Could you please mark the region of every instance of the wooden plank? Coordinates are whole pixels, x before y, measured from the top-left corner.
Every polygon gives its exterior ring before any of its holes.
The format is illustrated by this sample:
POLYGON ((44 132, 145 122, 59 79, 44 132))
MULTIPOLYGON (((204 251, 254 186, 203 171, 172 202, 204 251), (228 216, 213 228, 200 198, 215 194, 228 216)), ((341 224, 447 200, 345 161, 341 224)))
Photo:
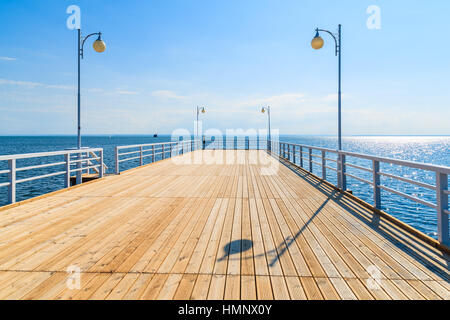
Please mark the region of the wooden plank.
POLYGON ((307 298, 300 280, 298 277, 286 277, 285 279, 289 292, 289 294, 292 300, 306 300, 307 298))
POLYGON ((125 274, 111 274, 105 282, 89 297, 89 299, 94 300, 104 300, 114 289, 119 282, 124 278, 125 274))
POLYGON ((147 287, 143 293, 140 297, 141 300, 155 300, 163 288, 163 286, 170 275, 166 274, 155 274, 149 283, 147 287))
POLYGON ((175 294, 173 298, 173 300, 189 300, 196 281, 197 279, 197 275, 191 274, 183 274, 182 278, 175 294))
POLYGON ((192 300, 205 300, 207 299, 210 285, 212 276, 210 275, 205 275, 199 274, 197 278, 197 280, 194 286, 191 297, 192 300))
POLYGON ((240 294, 241 288, 241 280, 239 275, 227 275, 226 277, 225 292, 224 299, 227 300, 240 300, 241 298, 241 292, 240 294))
POLYGON ((124 275, 124 276, 121 280, 117 285, 106 298, 108 300, 118 300, 123 298, 133 286, 136 281, 139 277, 140 275, 137 273, 128 273, 124 275))
POLYGON ((162 287, 162 289, 157 297, 158 300, 171 300, 174 296, 183 277, 183 275, 179 274, 170 274, 162 287))
POLYGON ((257 299, 260 300, 272 300, 274 299, 270 277, 268 276, 257 275, 256 278, 256 285, 257 299))
POLYGON ((155 274, 139 274, 138 278, 136 280, 127 292, 123 297, 122 299, 127 300, 136 300, 140 298, 143 294, 154 275, 155 274))
POLYGON ((255 276, 246 275, 242 275, 241 278, 241 300, 256 300, 257 298, 256 285, 256 280, 255 276))
POLYGON ((325 300, 340 300, 340 297, 336 290, 328 278, 315 278, 316 283, 322 294, 325 300))
POLYGON ((301 284, 304 290, 308 300, 323 300, 323 296, 314 278, 310 277, 302 277, 300 278, 301 284))

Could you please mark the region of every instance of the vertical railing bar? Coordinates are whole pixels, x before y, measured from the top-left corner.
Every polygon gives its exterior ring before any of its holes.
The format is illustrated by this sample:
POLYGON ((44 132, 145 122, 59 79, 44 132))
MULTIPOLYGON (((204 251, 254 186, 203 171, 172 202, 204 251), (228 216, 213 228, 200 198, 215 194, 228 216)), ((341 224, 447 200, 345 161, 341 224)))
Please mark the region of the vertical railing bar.
POLYGON ((313 173, 313 169, 312 156, 312 148, 307 149, 310 151, 308 151, 309 157, 309 172, 313 173))
POLYGON ((303 148, 304 147, 300 146, 299 151, 299 155, 300 167, 304 168, 303 167, 303 148))
POLYGON ((155 147, 156 146, 152 145, 152 163, 154 163, 156 158, 155 157, 155 147))
POLYGON ((448 195, 444 191, 448 190, 448 175, 440 172, 436 171, 436 190, 437 212, 437 222, 438 240, 442 243, 446 245, 450 245, 449 226, 449 215, 445 211, 449 209, 448 199, 448 195))
POLYGON ((326 180, 327 175, 326 174, 326 153, 323 149, 322 151, 322 176, 323 180, 326 180))
POLYGON ((143 148, 144 147, 140 146, 140 166, 144 165, 143 164, 143 148))
POLYGON ((71 166, 70 161, 71 157, 70 153, 68 153, 64 155, 65 159, 65 172, 66 170, 65 178, 65 182, 64 184, 65 188, 71 187, 70 186, 70 180, 71 166))
POLYGON ((295 165, 296 161, 296 147, 297 146, 293 145, 293 162, 295 165))
POLYGON ((372 161, 373 189, 373 195, 374 207, 377 209, 381 209, 381 198, 380 179, 380 174, 379 176, 380 169, 380 165, 379 161, 375 160, 372 161))
POLYGON ((120 174, 120 170, 119 155, 119 149, 116 145, 115 150, 115 171, 116 175, 120 174))
POLYGON ((12 204, 16 202, 16 159, 12 159, 8 160, 8 167, 9 171, 8 175, 9 180, 8 191, 8 201, 11 205, 12 204))
POLYGON ((99 153, 99 158, 100 156, 99 163, 100 161, 99 174, 99 178, 103 178, 104 174, 104 155, 103 150, 100 150, 99 153))
POLYGON ((339 153, 339 160, 338 165, 339 163, 339 168, 338 172, 339 178, 338 185, 340 181, 340 186, 337 186, 341 189, 345 191, 347 190, 347 182, 346 184, 347 179, 345 174, 346 170, 346 164, 345 166, 346 158, 345 154, 339 153))

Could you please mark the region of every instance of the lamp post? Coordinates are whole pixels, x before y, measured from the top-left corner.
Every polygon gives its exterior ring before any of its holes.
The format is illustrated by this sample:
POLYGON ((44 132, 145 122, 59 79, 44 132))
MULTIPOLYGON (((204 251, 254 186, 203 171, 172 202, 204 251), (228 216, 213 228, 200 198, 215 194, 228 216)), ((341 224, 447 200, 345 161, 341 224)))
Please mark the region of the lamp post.
POLYGON ((197 106, 196 111, 196 122, 197 120, 196 127, 196 133, 198 139, 198 130, 199 114, 201 113, 205 113, 206 111, 205 107, 201 107, 197 106))
POLYGON ((338 150, 342 150, 342 142, 341 119, 341 53, 342 49, 341 42, 341 23, 338 26, 338 33, 337 35, 327 30, 320 29, 316 28, 316 34, 311 43, 312 48, 318 50, 322 48, 324 44, 324 40, 320 36, 319 32, 325 32, 331 35, 335 41, 335 55, 338 56, 338 150))
MULTIPOLYGON (((81 60, 84 58, 84 45, 87 39, 92 36, 96 35, 99 37, 93 42, 93 47, 96 52, 100 53, 104 52, 106 48, 106 44, 102 41, 101 36, 101 32, 96 33, 92 33, 82 38, 81 29, 77 29, 78 31, 78 55, 77 53, 78 59, 78 93, 77 97, 78 117, 78 125, 77 129, 78 137, 78 141, 77 145, 78 149, 81 149, 81 105, 80 82, 81 60)), ((81 170, 77 171, 76 183, 78 184, 82 182, 82 174, 81 170)), ((78 168, 81 169, 81 162, 78 162, 78 168)), ((79 154, 79 158, 81 158, 81 154, 79 154)))
POLYGON ((271 127, 270 110, 270 106, 266 106, 268 107, 262 107, 261 112, 264 113, 267 111, 268 119, 268 143, 267 147, 269 152, 271 151, 271 127))

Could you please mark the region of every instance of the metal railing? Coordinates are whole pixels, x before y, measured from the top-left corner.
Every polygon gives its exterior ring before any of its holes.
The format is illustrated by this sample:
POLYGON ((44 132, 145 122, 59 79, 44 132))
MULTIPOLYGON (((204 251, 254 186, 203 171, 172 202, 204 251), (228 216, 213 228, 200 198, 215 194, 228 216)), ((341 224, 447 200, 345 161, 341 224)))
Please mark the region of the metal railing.
POLYGON ((330 176, 328 171, 332 171, 336 174, 337 188, 347 191, 347 177, 355 179, 371 187, 374 208, 381 209, 382 201, 381 194, 381 190, 383 190, 401 197, 421 204, 436 210, 437 214, 437 230, 438 240, 445 245, 450 245, 449 228, 449 197, 450 193, 448 183, 448 178, 450 174, 450 167, 441 166, 374 156, 350 152, 284 142, 272 142, 270 144, 272 152, 312 173, 315 165, 321 168, 321 178, 328 181, 330 176), (411 185, 431 190, 435 193, 436 198, 434 202, 427 201, 416 196, 394 189, 382 183, 381 179, 382 177, 399 181, 411 185), (435 182, 433 184, 419 181, 397 175, 380 169, 380 165, 398 166, 411 169, 422 170, 433 173, 435 182), (371 162, 371 167, 366 167, 349 161, 349 159, 357 159, 371 162), (348 168, 352 168, 352 174, 348 172, 348 168))
POLYGON ((0 183, 0 187, 8 187, 8 204, 16 203, 16 190, 17 184, 47 178, 64 175, 64 187, 66 188, 70 186, 71 173, 89 173, 91 169, 95 169, 100 179, 104 175, 103 156, 103 148, 87 148, 85 149, 49 152, 9 155, 0 156, 0 162, 7 162, 7 169, 0 170, 0 175, 7 175, 7 182, 0 183), (33 171, 44 169, 51 169, 63 168, 63 170, 56 171, 48 173, 36 175, 33 171), (18 166, 18 162, 34 161, 40 163, 30 165, 25 162, 22 166, 18 166), (26 177, 19 178, 17 174, 22 172, 26 173, 26 177), (93 163, 95 160, 97 164, 93 163))
POLYGON ((239 137, 235 136, 233 137, 215 138, 214 140, 211 138, 205 138, 203 141, 204 149, 229 150, 266 150, 268 141, 265 139, 261 139, 258 137, 239 137))
POLYGON ((146 157, 151 159, 150 163, 154 162, 196 150, 198 150, 202 148, 200 140, 182 140, 182 141, 147 144, 143 144, 123 146, 116 146, 115 151, 115 173, 120 175, 120 164, 129 161, 135 161, 139 160, 138 166, 142 166, 146 157), (126 152, 121 152, 121 150, 126 150, 126 152), (127 158, 123 158, 123 156, 128 156, 127 158))

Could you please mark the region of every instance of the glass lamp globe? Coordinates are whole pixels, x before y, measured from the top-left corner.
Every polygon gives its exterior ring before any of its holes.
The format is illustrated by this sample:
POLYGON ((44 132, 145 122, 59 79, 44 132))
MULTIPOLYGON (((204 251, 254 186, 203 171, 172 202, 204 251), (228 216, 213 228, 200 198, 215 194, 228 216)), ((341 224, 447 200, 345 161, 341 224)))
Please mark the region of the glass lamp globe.
POLYGON ((322 48, 324 44, 324 40, 318 35, 316 37, 315 36, 311 42, 311 45, 313 49, 318 50, 322 48))
POLYGON ((106 49, 106 44, 102 41, 100 37, 93 43, 93 47, 96 52, 101 53, 105 51, 106 49))

